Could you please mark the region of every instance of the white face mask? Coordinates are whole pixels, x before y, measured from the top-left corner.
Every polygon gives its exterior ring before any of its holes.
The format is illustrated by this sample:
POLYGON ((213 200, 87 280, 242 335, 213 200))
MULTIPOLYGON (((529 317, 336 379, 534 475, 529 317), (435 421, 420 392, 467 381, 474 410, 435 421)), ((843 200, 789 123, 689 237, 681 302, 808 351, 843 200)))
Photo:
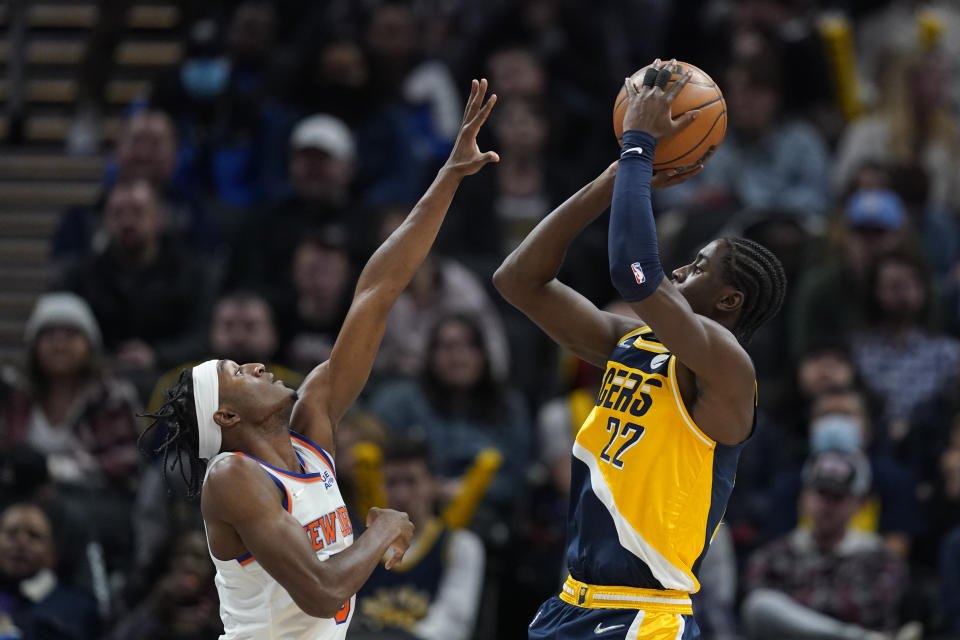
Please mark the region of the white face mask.
POLYGON ((851 453, 862 452, 864 446, 863 435, 860 421, 850 416, 843 414, 828 414, 815 419, 810 425, 810 451, 815 454, 828 450, 835 450, 851 453))

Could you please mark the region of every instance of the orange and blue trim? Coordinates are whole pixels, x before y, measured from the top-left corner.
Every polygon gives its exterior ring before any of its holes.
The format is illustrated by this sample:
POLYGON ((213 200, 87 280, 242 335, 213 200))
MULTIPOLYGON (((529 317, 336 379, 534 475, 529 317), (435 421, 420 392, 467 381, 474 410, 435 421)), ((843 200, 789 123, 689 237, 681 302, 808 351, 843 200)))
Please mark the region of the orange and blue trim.
POLYGON ((251 553, 246 554, 235 559, 241 566, 245 566, 251 563, 255 560, 251 553))
POLYGON ((309 473, 303 474, 293 472, 278 468, 265 462, 254 456, 238 451, 236 453, 254 460, 263 466, 280 475, 291 479, 303 482, 314 482, 323 480, 324 473, 309 473))
POLYGON ((291 438, 317 455, 329 468, 332 474, 336 477, 336 473, 333 460, 329 454, 316 444, 300 434, 291 430, 290 432, 291 438))

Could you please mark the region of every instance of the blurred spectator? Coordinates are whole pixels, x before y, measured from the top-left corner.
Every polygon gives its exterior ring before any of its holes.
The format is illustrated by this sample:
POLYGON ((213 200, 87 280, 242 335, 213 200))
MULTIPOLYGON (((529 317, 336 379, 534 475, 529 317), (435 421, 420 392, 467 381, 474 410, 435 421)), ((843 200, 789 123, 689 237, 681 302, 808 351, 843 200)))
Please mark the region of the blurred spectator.
POLYGON ((921 445, 927 454, 919 461, 929 465, 919 471, 924 481, 918 492, 923 499, 924 513, 927 527, 914 548, 913 560, 923 566, 930 567, 936 566, 939 548, 950 532, 960 521, 960 414, 955 410, 941 415, 939 421, 945 424, 945 433, 933 433, 926 431, 911 433, 910 440, 924 438, 929 439, 921 445))
MULTIPOLYGON (((272 310, 264 298, 253 292, 239 290, 221 295, 214 305, 204 353, 216 358, 233 360, 238 363, 258 362, 266 365, 269 372, 292 388, 298 388, 303 379, 303 375, 278 364, 276 360, 279 350, 278 332, 272 310)), ((148 404, 148 413, 157 410, 163 401, 162 393, 177 380, 182 369, 194 366, 200 361, 191 361, 175 366, 164 374, 156 384, 148 404)))
POLYGON ((856 192, 847 200, 843 214, 836 219, 824 259, 812 264, 797 284, 797 291, 790 313, 790 350, 794 355, 804 352, 809 344, 827 340, 847 340, 855 328, 864 325, 862 301, 869 296, 869 274, 875 258, 886 252, 912 248, 911 230, 901 200, 888 190, 862 190, 856 192))
POLYGON ((925 253, 925 260, 930 264, 938 281, 945 279, 960 259, 960 226, 948 207, 942 204, 935 203, 932 199, 930 180, 926 171, 919 164, 895 165, 889 169, 889 187, 900 196, 912 225, 916 230, 925 253))
POLYGON ((77 296, 67 293, 51 293, 40 298, 26 324, 25 334, 28 356, 23 388, 11 390, 5 399, 0 422, 3 432, 1 440, 5 449, 25 443, 45 455, 52 478, 59 483, 93 490, 111 487, 124 493, 133 490, 139 458, 136 447, 137 430, 135 420, 137 401, 134 389, 127 383, 111 377, 105 372, 102 364, 100 331, 88 305, 77 296))
POLYGON ((450 530, 435 512, 436 483, 431 468, 431 452, 426 442, 395 438, 384 451, 383 474, 389 508, 407 512, 417 531, 404 560, 389 572, 379 565, 358 593, 355 616, 351 625, 351 637, 397 639, 396 629, 406 631, 421 640, 467 640, 473 637, 484 577, 485 551, 480 539, 472 532, 462 529, 450 530))
POLYGON ((933 288, 921 261, 906 253, 888 253, 877 258, 868 279, 868 298, 861 316, 866 320, 864 328, 853 335, 854 359, 866 388, 884 400, 884 415, 891 438, 897 443, 905 437, 909 428, 908 417, 917 404, 932 397, 960 372, 960 342, 939 332, 934 312, 936 304, 933 288))
MULTIPOLYGON (((782 388, 768 410, 759 410, 754 435, 744 448, 739 461, 737 476, 737 489, 731 496, 725 519, 732 527, 739 549, 751 549, 770 532, 769 516, 771 511, 770 483, 773 478, 787 467, 798 467, 809 453, 809 432, 811 411, 819 397, 857 386, 856 371, 849 348, 844 342, 837 340, 813 344, 797 360, 788 379, 783 381, 782 388)), ((794 527, 796 513, 791 511, 785 524, 772 530, 779 532, 794 527)))
POLYGON ((358 445, 371 445, 382 454, 388 440, 389 435, 380 420, 370 413, 358 410, 351 410, 341 421, 335 432, 337 481, 352 521, 357 523, 364 522, 369 508, 383 503, 383 499, 377 499, 380 488, 379 468, 370 464, 370 460, 364 459, 358 464, 355 448, 358 445), (372 468, 376 472, 358 480, 358 472, 361 476, 372 468))
MULTIPOLYGON (((960 12, 952 2, 941 0, 893 0, 881 3, 871 2, 867 3, 871 11, 856 21, 856 52, 861 74, 861 88, 868 102, 875 103, 883 98, 884 81, 889 77, 891 60, 936 50, 946 60, 957 60, 960 55, 960 12)), ((956 76, 948 85, 954 87, 955 98, 956 76)))
POLYGON ((102 330, 104 345, 121 368, 148 373, 181 362, 196 353, 205 320, 204 301, 209 300, 214 277, 199 258, 189 255, 176 239, 163 233, 162 212, 154 189, 144 180, 123 181, 114 186, 107 200, 105 214, 106 245, 103 252, 89 257, 63 276, 61 287, 79 293, 90 304, 102 330))
POLYGON ((724 93, 729 109, 729 126, 724 141, 699 175, 682 184, 657 193, 661 207, 732 212, 738 208, 776 209, 813 217, 826 215, 828 205, 828 184, 829 154, 820 134, 807 123, 783 117, 783 71, 769 52, 762 51, 734 62, 727 72, 724 93))
POLYGON ((460 477, 482 449, 489 447, 497 449, 504 456, 504 464, 490 488, 487 503, 504 513, 509 511, 524 483, 524 470, 530 454, 531 425, 526 406, 518 392, 499 383, 493 375, 491 358, 479 322, 472 316, 455 315, 442 318, 434 326, 427 345, 425 369, 418 379, 384 384, 371 398, 368 408, 383 420, 393 432, 426 439, 433 449, 432 467, 438 477, 440 495, 447 500, 456 493, 460 477))
POLYGON ((103 191, 93 206, 75 206, 66 210, 52 239, 52 256, 60 262, 82 259, 104 251, 108 240, 105 228, 104 213, 110 192, 117 181, 145 180, 150 183, 158 195, 163 213, 163 224, 165 231, 180 238, 192 248, 208 254, 219 248, 223 239, 218 223, 206 213, 200 201, 194 197, 177 174, 177 135, 170 117, 162 111, 148 109, 133 114, 124 124, 116 143, 114 165, 108 167, 103 191))
MULTIPOLYGON (((520 2, 506 2, 490 8, 483 24, 473 39, 476 59, 467 61, 471 68, 481 68, 481 60, 485 58, 492 89, 505 100, 521 95, 542 99, 553 107, 562 119, 556 122, 551 138, 563 152, 588 165, 578 170, 590 173, 601 162, 608 159, 614 149, 609 127, 610 104, 622 79, 631 69, 618 69, 610 63, 608 43, 611 35, 602 30, 603 16, 610 8, 595 4, 587 11, 577 3, 564 0, 524 0, 520 2), (539 82, 542 90, 534 91, 539 82)), ((632 25, 631 34, 636 39, 644 42, 648 31, 655 29, 657 14, 653 11, 642 22, 632 25)), ((577 183, 586 182, 585 174, 577 177, 577 183)))
POLYGON ((835 188, 839 191, 843 189, 855 171, 866 161, 876 161, 889 164, 920 164, 930 177, 931 203, 938 206, 955 206, 958 194, 956 177, 960 167, 960 132, 948 102, 948 60, 936 52, 921 55, 896 58, 884 63, 882 98, 875 114, 857 120, 848 127, 838 147, 834 174, 835 188))
MULTIPOLYGON (((897 610, 906 585, 907 569, 903 561, 885 548, 880 537, 850 531, 848 524, 870 486, 870 465, 862 456, 829 451, 812 458, 804 468, 803 511, 811 517, 811 530, 799 529, 759 550, 750 559, 746 572, 747 594, 742 607, 743 624, 750 639, 817 637, 822 638, 880 640, 894 637, 881 634, 870 635, 866 631, 893 631, 898 625, 897 610)), ((911 635, 898 634, 898 640, 922 637, 918 629, 911 635)))
MULTIPOLYGON (((95 594, 100 619, 108 619, 111 613, 113 596, 108 583, 110 579, 123 580, 121 571, 127 569, 122 551, 106 558, 96 522, 91 522, 92 513, 87 503, 78 500, 68 491, 62 491, 51 479, 45 456, 26 444, 0 449, 0 511, 13 504, 27 502, 40 508, 50 520, 59 524, 53 531, 53 543, 57 551, 57 577, 64 586, 95 594), (108 561, 112 573, 108 576, 108 561)), ((127 529, 112 533, 126 537, 127 529)))
POLYGON ((265 85, 269 83, 266 73, 275 48, 277 25, 276 6, 271 0, 245 0, 236 5, 230 17, 225 30, 225 51, 231 62, 231 74, 230 83, 240 95, 248 97, 258 97, 263 95, 267 89, 265 85))
POLYGON ((65 640, 94 640, 98 621, 94 600, 85 594, 73 591, 59 584, 55 569, 57 552, 54 546, 52 523, 40 508, 26 503, 19 503, 6 508, 0 515, 0 634, 9 638, 55 638, 65 640))
POLYGON ((319 114, 304 119, 297 125, 290 137, 289 164, 291 193, 282 201, 264 210, 252 210, 239 223, 234 235, 227 279, 230 285, 257 289, 264 293, 275 307, 292 304, 292 260, 296 247, 306 235, 336 233, 345 234, 355 260, 363 251, 363 240, 366 236, 365 220, 353 201, 352 188, 355 172, 356 148, 353 136, 343 122, 329 115, 319 114), (341 231, 332 231, 331 227, 342 227, 341 231))
MULTIPOLYGON (((572 80, 568 68, 551 70, 548 57, 527 39, 511 40, 502 32, 488 34, 483 40, 484 67, 492 89, 504 103, 518 100, 531 102, 544 112, 544 119, 549 122, 550 148, 569 158, 576 158, 575 162, 562 163, 559 168, 573 174, 570 181, 577 184, 587 182, 595 167, 608 163, 614 150, 612 132, 609 127, 609 99, 616 95, 616 89, 622 82, 620 73, 591 93, 584 93, 584 87, 572 80), (503 42, 491 49, 491 43, 503 42)), ((598 67, 591 70, 591 82, 600 82, 604 77, 602 70, 610 67, 598 67)), ((529 5, 555 3, 551 0, 543 2, 537 0, 529 5)), ((550 163, 550 169, 557 170, 557 163, 550 163)), ((590 54, 604 55, 599 49, 590 54)))
MULTIPOLYGON (((730 45, 734 59, 757 54, 777 57, 782 68, 790 70, 790 81, 783 84, 783 107, 785 111, 812 122, 833 142, 846 123, 837 109, 831 68, 828 64, 827 53, 821 34, 822 7, 817 2, 782 0, 741 0, 732 6, 730 45)), ((709 56, 705 56, 704 61, 709 61, 709 56)), ((713 69, 718 62, 712 62, 713 69)))
POLYGON ((483 47, 495 47, 523 42, 543 60, 550 75, 562 82, 578 87, 589 93, 591 88, 601 92, 608 87, 605 81, 619 78, 620 73, 610 70, 598 17, 599 12, 581 12, 575 4, 556 0, 526 0, 518 3, 506 3, 489 12, 490 18, 479 41, 483 47))
POLYGON ((139 403, 133 386, 105 372, 97 324, 86 302, 71 293, 51 293, 40 298, 26 325, 27 361, 21 383, 11 387, 0 405, 0 442, 7 458, 3 476, 23 489, 13 495, 18 501, 29 498, 43 505, 60 525, 55 532, 58 548, 63 552, 61 577, 74 585, 91 586, 105 615, 110 609, 110 597, 105 570, 119 578, 130 548, 129 512, 139 477, 136 412, 139 403), (104 558, 104 547, 111 552, 104 558))
MULTIPOLYGON (((273 362, 278 351, 278 337, 273 315, 265 299, 252 292, 237 291, 222 296, 218 299, 213 311, 209 337, 209 353, 240 363, 254 362, 269 363, 273 362)), ((300 377, 296 374, 282 368, 270 371, 293 388, 299 387, 300 377)))
POLYGON ((345 122, 352 132, 358 149, 373 149, 377 151, 358 155, 356 164, 357 192, 366 206, 378 206, 414 201, 421 195, 427 172, 425 156, 416 149, 415 137, 398 96, 385 87, 381 88, 375 82, 366 53, 355 41, 342 37, 324 39, 318 48, 316 38, 307 43, 302 53, 303 63, 291 79, 292 102, 306 113, 327 113, 345 122))
MULTIPOLYGON (((248 207, 259 202, 265 197, 263 150, 269 143, 265 115, 258 92, 252 86, 249 62, 243 59, 236 61, 227 54, 216 20, 204 19, 192 24, 187 40, 185 59, 179 67, 159 77, 154 84, 149 102, 151 107, 170 113, 179 133, 180 151, 186 170, 193 180, 196 192, 201 196, 214 198, 221 204, 236 208, 248 207)), ((262 33, 247 44, 254 50, 272 37, 271 33, 262 33)), ((272 29, 270 21, 257 21, 256 29, 272 29)), ((234 47, 233 53, 243 55, 248 52, 234 47)), ((230 25, 239 31, 245 27, 230 25)))
POLYGON ((568 186, 557 163, 550 163, 547 145, 551 128, 544 106, 534 98, 517 98, 503 100, 492 117, 493 145, 501 157, 495 171, 480 173, 477 181, 464 184, 464 189, 458 194, 453 214, 441 233, 440 250, 463 260, 466 254, 481 269, 489 270, 518 245, 541 219, 565 199, 568 186))
POLYGON ((418 146, 428 147, 420 153, 428 153, 430 157, 439 162, 445 159, 459 131, 463 106, 450 69, 442 60, 426 58, 422 50, 421 27, 409 3, 394 0, 380 4, 373 11, 366 29, 366 45, 371 55, 372 74, 378 87, 402 98, 410 111, 409 117, 412 128, 419 141, 418 146))
POLYGON ((549 75, 543 64, 533 51, 518 44, 510 45, 508 44, 494 51, 486 60, 486 69, 490 79, 490 86, 495 87, 498 97, 508 101, 516 99, 533 100, 541 100, 546 96, 548 89, 549 75))
POLYGON ((308 371, 328 358, 352 299, 355 281, 354 272, 346 244, 347 240, 336 228, 324 234, 308 236, 299 243, 293 255, 293 275, 296 297, 288 307, 279 313, 283 360, 299 371, 308 371))
MULTIPOLYGON (((503 380, 509 369, 509 350, 502 322, 483 285, 476 276, 456 260, 439 256, 434 253, 427 257, 407 288, 396 301, 388 316, 385 334, 378 354, 376 368, 378 372, 413 376, 421 373, 429 360, 427 345, 431 332, 442 318, 451 314, 469 315, 482 329, 484 345, 492 375, 497 380, 503 380)), ((381 239, 387 238, 391 232, 401 224, 407 210, 387 210, 382 217, 379 233, 381 239)))
POLYGON ((150 590, 115 627, 108 636, 109 640, 197 640, 216 637, 222 630, 218 607, 219 603, 213 581, 215 571, 209 555, 204 529, 186 530, 174 537, 170 548, 156 558, 155 566, 137 578, 142 588, 150 590))
MULTIPOLYGON (((909 553, 912 539, 924 529, 916 496, 916 479, 911 471, 895 460, 885 447, 884 434, 875 427, 875 416, 866 394, 855 387, 826 389, 811 402, 807 427, 808 452, 814 454, 829 450, 840 450, 852 454, 866 454, 874 471, 870 491, 855 514, 851 526, 854 530, 881 534, 891 549, 903 555, 909 553)), ((772 458, 767 469, 769 475, 753 480, 762 500, 754 503, 754 517, 765 526, 768 534, 779 535, 796 526, 798 513, 794 507, 802 489, 801 458, 770 451, 772 458)))
POLYGON ((942 604, 945 621, 946 630, 953 634, 960 634, 960 527, 958 527, 944 537, 941 549, 940 574, 942 581, 941 591, 943 600, 942 604))

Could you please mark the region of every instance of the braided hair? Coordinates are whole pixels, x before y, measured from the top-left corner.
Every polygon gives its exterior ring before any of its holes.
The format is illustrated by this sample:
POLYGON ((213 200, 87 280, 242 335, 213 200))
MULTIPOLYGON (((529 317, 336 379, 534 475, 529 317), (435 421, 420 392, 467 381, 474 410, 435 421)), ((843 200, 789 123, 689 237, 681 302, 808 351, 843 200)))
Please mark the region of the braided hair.
POLYGON ((740 317, 733 331, 738 340, 743 344, 748 343, 757 329, 777 314, 783 303, 786 291, 786 275, 778 258, 769 249, 754 241, 737 237, 727 237, 722 239, 728 249, 724 262, 724 276, 726 281, 744 294, 744 299, 740 317))
POLYGON ((179 467, 180 475, 186 485, 186 494, 190 499, 200 494, 205 467, 199 456, 199 431, 194 398, 192 370, 188 368, 181 371, 177 382, 166 389, 164 393, 164 402, 156 412, 142 415, 154 420, 138 439, 138 446, 146 457, 161 456, 163 460, 163 476, 166 483, 168 469, 172 471, 179 467))

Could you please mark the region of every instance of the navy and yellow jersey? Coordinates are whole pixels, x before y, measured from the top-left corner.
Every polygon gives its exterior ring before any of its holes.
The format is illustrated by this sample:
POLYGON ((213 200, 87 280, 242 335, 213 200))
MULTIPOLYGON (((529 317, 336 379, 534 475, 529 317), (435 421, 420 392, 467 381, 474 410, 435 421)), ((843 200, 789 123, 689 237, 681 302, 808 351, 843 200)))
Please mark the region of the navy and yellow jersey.
POLYGON ((685 408, 676 379, 677 360, 646 326, 624 335, 611 354, 595 405, 577 434, 573 447, 567 562, 571 577, 584 583, 696 592, 700 586, 696 576, 700 563, 721 520, 731 492, 742 444, 730 447, 716 442, 700 430, 685 408))

